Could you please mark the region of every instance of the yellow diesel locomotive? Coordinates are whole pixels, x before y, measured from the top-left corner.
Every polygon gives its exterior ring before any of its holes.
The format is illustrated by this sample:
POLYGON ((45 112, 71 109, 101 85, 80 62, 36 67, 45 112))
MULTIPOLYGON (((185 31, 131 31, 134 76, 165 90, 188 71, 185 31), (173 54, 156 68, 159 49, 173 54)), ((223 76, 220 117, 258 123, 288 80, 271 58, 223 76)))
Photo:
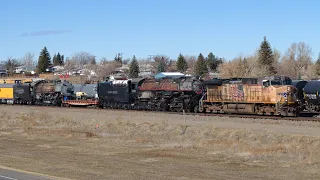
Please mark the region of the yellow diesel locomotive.
POLYGON ((204 83, 206 91, 199 103, 199 111, 202 112, 238 114, 247 114, 270 115, 292 116, 296 116, 299 112, 301 108, 298 98, 296 98, 296 88, 292 86, 292 82, 290 78, 278 76, 273 76, 262 78, 220 79, 214 79, 206 81, 204 83))

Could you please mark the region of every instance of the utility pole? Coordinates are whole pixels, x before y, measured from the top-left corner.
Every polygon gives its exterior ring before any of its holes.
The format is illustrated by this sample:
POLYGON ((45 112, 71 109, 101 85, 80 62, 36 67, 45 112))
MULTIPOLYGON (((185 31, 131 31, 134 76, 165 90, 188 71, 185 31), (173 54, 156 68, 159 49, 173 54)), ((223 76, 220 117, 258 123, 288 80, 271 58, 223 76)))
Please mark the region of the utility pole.
POLYGON ((115 60, 120 62, 122 67, 122 55, 125 53, 118 53, 115 58, 115 60))
POLYGON ((125 53, 119 53, 119 56, 122 62, 122 55, 125 53))
MULTIPOLYGON (((150 61, 147 65, 145 65, 145 70, 147 69, 146 66, 149 65, 150 62, 151 64, 152 59, 154 55, 149 55, 148 54, 149 58, 150 61)), ((149 66, 147 67, 150 68, 149 66)), ((152 73, 152 70, 151 71, 152 73)))
POLYGON ((154 55, 148 55, 150 60, 151 62, 151 60, 154 55))
POLYGON ((120 58, 121 66, 122 68, 123 62, 123 58, 122 57, 124 56, 121 56, 125 53, 118 53, 120 54, 120 58))

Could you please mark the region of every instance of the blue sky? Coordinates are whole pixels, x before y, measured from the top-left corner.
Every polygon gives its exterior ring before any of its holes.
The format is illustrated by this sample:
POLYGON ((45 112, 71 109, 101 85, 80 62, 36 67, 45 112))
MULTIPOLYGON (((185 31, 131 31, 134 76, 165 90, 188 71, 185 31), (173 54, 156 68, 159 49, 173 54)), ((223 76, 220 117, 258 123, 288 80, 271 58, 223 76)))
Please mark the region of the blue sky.
POLYGON ((45 45, 51 54, 59 52, 67 57, 78 51, 86 51, 96 55, 98 59, 105 57, 112 59, 119 52, 123 53, 124 58, 131 58, 134 54, 139 58, 145 58, 153 54, 165 54, 175 59, 179 53, 197 56, 200 52, 206 55, 211 52, 220 57, 231 59, 239 55, 247 55, 253 53, 259 46, 265 35, 272 46, 283 52, 294 42, 304 41, 311 46, 315 58, 320 50, 320 30, 318 21, 320 1, 292 1, 284 0, 280 1, 272 0, 268 1, 246 0, 239 1, 233 0, 218 1, 212 0, 198 0, 194 1, 182 0, 107 0, 103 1, 66 0, 45 1, 41 0, 1 0, 0 5, 0 20, 1 24, 0 33, 0 60, 4 60, 9 56, 18 58, 23 56, 26 52, 33 52, 37 58, 40 51, 45 45), (23 36, 21 35, 45 31, 65 31, 61 33, 33 36, 23 36))

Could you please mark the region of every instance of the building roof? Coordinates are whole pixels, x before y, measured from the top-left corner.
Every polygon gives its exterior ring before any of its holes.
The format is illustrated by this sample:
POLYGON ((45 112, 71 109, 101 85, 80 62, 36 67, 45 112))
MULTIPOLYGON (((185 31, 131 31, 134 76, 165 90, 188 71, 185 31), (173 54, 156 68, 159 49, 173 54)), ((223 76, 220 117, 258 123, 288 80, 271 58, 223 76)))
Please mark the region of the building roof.
POLYGON ((179 72, 160 72, 162 73, 158 73, 166 76, 183 76, 185 75, 179 72))
POLYGON ((179 72, 162 72, 155 75, 156 80, 157 79, 167 77, 185 77, 185 75, 179 72))

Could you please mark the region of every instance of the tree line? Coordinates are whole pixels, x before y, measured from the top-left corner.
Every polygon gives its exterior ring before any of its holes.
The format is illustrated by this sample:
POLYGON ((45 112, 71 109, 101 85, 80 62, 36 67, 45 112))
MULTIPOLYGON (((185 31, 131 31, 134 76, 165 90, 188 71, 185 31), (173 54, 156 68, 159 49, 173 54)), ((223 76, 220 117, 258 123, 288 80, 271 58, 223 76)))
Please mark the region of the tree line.
POLYGON ((59 52, 55 53, 52 58, 46 46, 41 50, 37 64, 33 62, 34 55, 29 52, 19 61, 10 57, 5 63, 6 68, 11 72, 14 67, 20 64, 27 65, 25 64, 34 65, 38 73, 46 72, 49 66, 54 65, 58 65, 63 66, 66 71, 86 68, 96 72, 97 76, 102 77, 112 74, 115 69, 124 65, 128 65, 129 69, 126 73, 130 78, 134 78, 139 77, 139 73, 145 68, 151 68, 153 73, 178 71, 182 73, 195 75, 201 77, 207 77, 210 72, 218 73, 220 77, 224 78, 235 77, 256 77, 278 75, 284 75, 296 79, 316 79, 320 74, 320 54, 316 62, 312 62, 312 50, 310 46, 303 42, 293 43, 283 55, 276 49, 272 49, 269 41, 264 37, 258 49, 252 55, 246 56, 240 56, 230 60, 222 59, 211 52, 206 56, 201 53, 197 56, 184 55, 180 53, 175 60, 165 55, 156 55, 149 59, 137 59, 135 55, 131 58, 123 59, 122 54, 117 54, 113 60, 109 60, 102 58, 98 64, 95 56, 88 52, 78 52, 73 54, 70 58, 66 58, 59 52))

